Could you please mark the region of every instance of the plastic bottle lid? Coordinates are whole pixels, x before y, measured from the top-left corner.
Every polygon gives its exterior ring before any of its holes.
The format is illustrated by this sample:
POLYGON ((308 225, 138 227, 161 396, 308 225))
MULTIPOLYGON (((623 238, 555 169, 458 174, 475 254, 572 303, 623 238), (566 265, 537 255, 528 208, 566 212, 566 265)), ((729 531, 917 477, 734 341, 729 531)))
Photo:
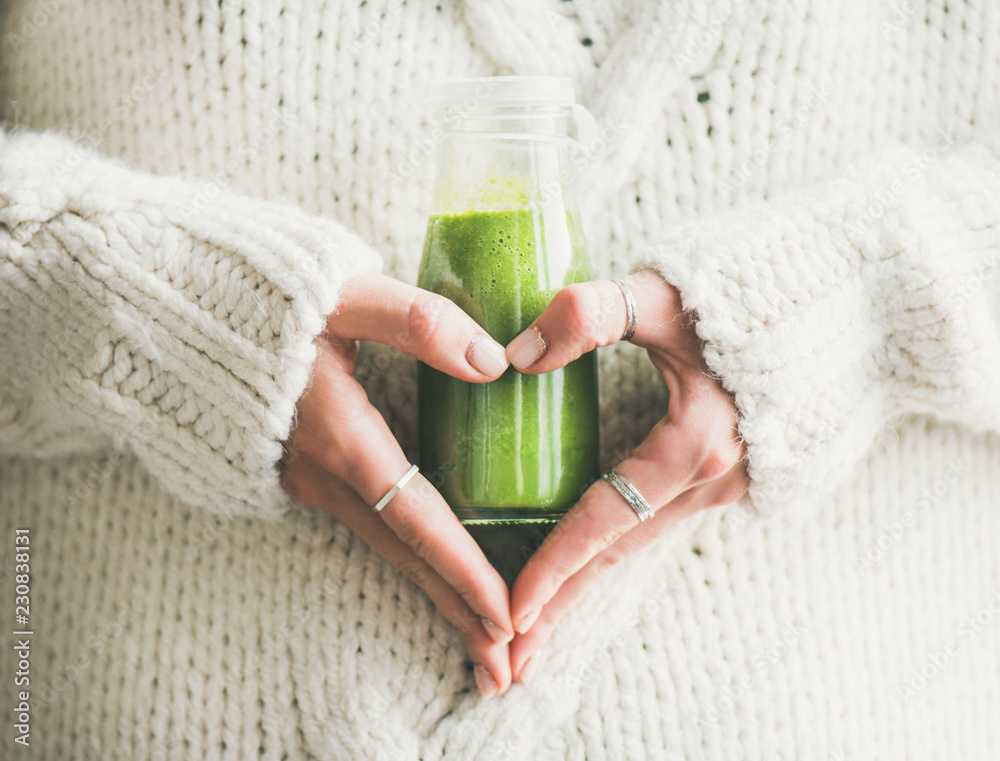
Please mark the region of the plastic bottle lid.
POLYGON ((593 116, 584 106, 576 103, 573 82, 569 77, 555 76, 504 76, 438 80, 430 84, 426 100, 430 104, 451 111, 453 107, 458 110, 449 117, 468 116, 500 107, 517 107, 548 106, 571 108, 571 122, 575 129, 575 139, 570 140, 577 146, 588 143, 597 135, 597 126, 593 116))

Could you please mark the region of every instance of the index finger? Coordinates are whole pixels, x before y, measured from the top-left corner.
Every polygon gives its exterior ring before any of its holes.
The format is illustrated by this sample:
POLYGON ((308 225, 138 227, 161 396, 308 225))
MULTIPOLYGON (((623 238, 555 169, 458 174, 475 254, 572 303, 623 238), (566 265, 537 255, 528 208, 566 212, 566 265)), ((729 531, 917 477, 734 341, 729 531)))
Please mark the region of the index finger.
POLYGON ((302 502, 324 510, 331 514, 364 540, 380 555, 412 579, 431 599, 443 615, 453 624, 465 643, 468 654, 476 664, 488 670, 499 692, 506 691, 510 681, 509 646, 496 640, 453 587, 424 560, 420 558, 380 518, 363 504, 360 497, 349 485, 305 455, 294 460, 285 471, 286 478, 296 471, 290 483, 295 484, 294 497, 302 502))
POLYGON ((383 275, 369 273, 352 279, 343 289, 337 311, 327 320, 327 334, 349 339, 371 340, 398 348, 440 371, 464 381, 480 383, 496 379, 507 369, 508 364, 504 348, 464 311, 448 298, 383 275))
MULTIPOLYGON (((525 565, 514 584, 511 596, 511 613, 516 631, 523 633, 529 629, 537 614, 556 594, 563 584, 595 557, 641 523, 636 513, 614 487, 603 478, 590 486, 577 503, 556 525, 525 565)), ((634 455, 616 466, 620 473, 628 479, 656 511, 669 502, 687 487, 693 462, 675 461, 666 469, 664 463, 643 457, 640 446, 634 455)), ((658 446, 671 447, 684 458, 683 437, 668 423, 661 421, 644 444, 654 437, 662 439, 658 446)))
MULTIPOLYGON (((337 368, 335 358, 322 349, 318 353, 313 382, 300 404, 300 423, 296 433, 296 443, 325 469, 340 476, 370 505, 376 505, 409 469, 410 465, 384 419, 368 401, 358 381, 337 368)), ((455 589, 493 632, 487 621, 495 624, 509 640, 513 635, 509 613, 509 594, 505 583, 431 483, 418 473, 381 511, 380 515, 387 525, 455 589)))
MULTIPOLYGON (((648 436, 617 469, 647 501, 655 513, 693 485, 713 481, 730 471, 742 457, 743 445, 736 427, 736 411, 727 395, 706 377, 695 372, 687 383, 676 384, 671 390, 672 412, 656 424, 648 436)), ((522 633, 530 627, 534 612, 551 600, 563 583, 595 557, 640 523, 637 514, 619 491, 602 478, 590 487, 579 501, 554 528, 522 570, 512 590, 511 609, 515 628, 522 633)))

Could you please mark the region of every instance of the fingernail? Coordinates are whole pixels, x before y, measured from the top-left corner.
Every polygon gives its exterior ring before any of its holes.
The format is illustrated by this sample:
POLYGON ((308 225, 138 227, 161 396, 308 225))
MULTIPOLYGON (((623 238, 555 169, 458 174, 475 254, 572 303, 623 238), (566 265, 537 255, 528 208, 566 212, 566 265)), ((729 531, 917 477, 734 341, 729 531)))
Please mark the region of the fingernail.
POLYGON ((547 351, 549 344, 548 340, 536 324, 519 335, 507 346, 507 356, 512 364, 519 369, 526 369, 539 360, 547 351))
POLYGON ((488 669, 481 664, 476 663, 474 670, 477 685, 482 697, 490 697, 497 693, 497 683, 488 669))
POLYGON ((536 673, 538 668, 538 652, 531 655, 521 668, 519 680, 524 684, 530 684, 536 673))
POLYGON ((485 333, 479 333, 472 340, 466 354, 466 359, 471 365, 484 374, 490 376, 499 376, 506 370, 508 363, 503 346, 485 333))
POLYGON ((516 627, 517 631, 522 634, 525 634, 538 617, 541 611, 540 607, 530 611, 524 616, 521 618, 516 627))
POLYGON ((493 640, 500 644, 505 644, 513 638, 513 633, 509 633, 489 618, 483 617, 481 620, 483 625, 487 632, 493 640))

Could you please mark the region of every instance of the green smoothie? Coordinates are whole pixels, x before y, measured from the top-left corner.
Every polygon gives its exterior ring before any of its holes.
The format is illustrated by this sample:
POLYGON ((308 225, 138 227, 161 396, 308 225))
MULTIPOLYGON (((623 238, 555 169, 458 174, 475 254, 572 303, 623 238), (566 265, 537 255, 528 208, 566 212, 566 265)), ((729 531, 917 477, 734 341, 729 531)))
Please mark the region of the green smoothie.
MULTIPOLYGON (((420 363, 418 368, 421 468, 509 581, 551 527, 597 477, 598 435, 597 361, 593 351, 559 370, 539 376, 521 374, 511 366, 499 379, 487 384, 465 383, 420 363)), ((562 286, 590 279, 590 267, 573 216, 547 217, 538 207, 435 215, 429 221, 418 286, 448 296, 504 346, 530 324, 562 286)))

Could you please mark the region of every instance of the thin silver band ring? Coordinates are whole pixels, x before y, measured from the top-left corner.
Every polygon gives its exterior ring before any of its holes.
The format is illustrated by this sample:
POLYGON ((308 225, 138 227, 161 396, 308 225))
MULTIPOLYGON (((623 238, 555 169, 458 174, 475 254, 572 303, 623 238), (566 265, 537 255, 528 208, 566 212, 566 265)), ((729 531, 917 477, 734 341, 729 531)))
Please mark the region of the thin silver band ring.
POLYGON ((381 511, 389 502, 406 484, 419 470, 418 466, 414 464, 410 468, 396 483, 387 493, 372 509, 376 512, 381 511))
POLYGON ((622 293, 625 300, 626 312, 626 324, 624 332, 622 336, 619 340, 628 341, 633 337, 636 331, 637 323, 637 306, 631 288, 622 280, 613 278, 613 282, 618 286, 622 293))
POLYGON ((609 471, 603 474, 602 478, 609 482, 623 497, 639 518, 640 523, 653 517, 654 512, 648 502, 629 480, 620 473, 616 468, 612 467, 609 471))

